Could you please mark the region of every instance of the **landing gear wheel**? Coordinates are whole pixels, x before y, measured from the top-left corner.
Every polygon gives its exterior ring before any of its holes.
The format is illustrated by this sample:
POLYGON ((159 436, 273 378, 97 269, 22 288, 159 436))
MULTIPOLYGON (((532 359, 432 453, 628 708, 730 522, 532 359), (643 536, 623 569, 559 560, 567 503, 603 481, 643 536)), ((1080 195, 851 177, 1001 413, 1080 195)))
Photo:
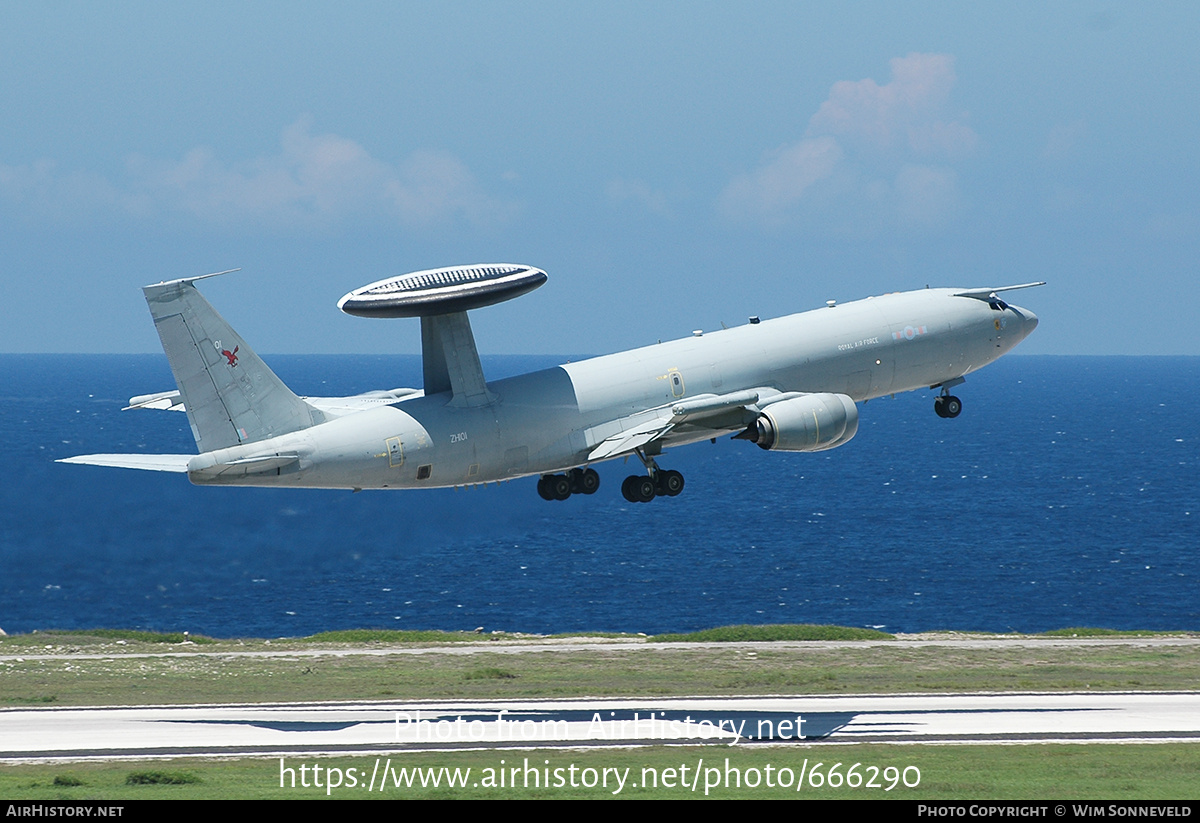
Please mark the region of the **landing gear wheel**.
POLYGON ((553 475, 548 478, 547 487, 552 494, 554 500, 562 501, 568 499, 572 492, 572 487, 571 480, 565 475, 553 475))
POLYGON ((567 474, 571 484, 571 489, 572 493, 593 494, 598 490, 600 483, 600 478, 598 474, 595 470, 590 468, 586 469, 575 468, 570 470, 567 474))
POLYGON ((628 502, 635 503, 639 501, 630 485, 638 478, 635 476, 628 476, 622 483, 621 489, 622 495, 628 502))
POLYGON ((684 487, 684 477, 679 471, 672 470, 658 472, 657 494, 673 497, 681 493, 684 487))
POLYGON ((657 494, 654 481, 650 477, 646 476, 644 477, 635 477, 635 481, 631 484, 631 488, 634 492, 638 502, 650 502, 657 494))
POLYGON ((628 502, 648 502, 656 496, 655 482, 647 476, 640 476, 634 475, 626 478, 622 485, 622 494, 628 502))
POLYGON ((548 501, 559 501, 568 499, 572 492, 572 482, 570 477, 566 475, 544 475, 538 480, 537 489, 539 496, 548 501))
POLYGON ((934 409, 936 414, 940 417, 950 419, 958 417, 961 413, 962 409, 962 402, 958 397, 951 395, 942 395, 935 398, 934 409))
POLYGON ((594 494, 598 489, 600 485, 600 478, 597 472, 593 468, 588 468, 581 473, 579 481, 579 487, 578 491, 587 495, 594 494))

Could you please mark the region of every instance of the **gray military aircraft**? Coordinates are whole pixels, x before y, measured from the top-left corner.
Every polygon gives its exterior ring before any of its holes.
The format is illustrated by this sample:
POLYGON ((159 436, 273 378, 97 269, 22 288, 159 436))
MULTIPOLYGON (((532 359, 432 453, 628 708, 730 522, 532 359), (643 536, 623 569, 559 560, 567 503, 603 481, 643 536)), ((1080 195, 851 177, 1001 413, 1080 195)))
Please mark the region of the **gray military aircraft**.
POLYGON ((131 398, 129 407, 185 410, 200 454, 99 454, 66 458, 62 462, 186 473, 193 484, 361 489, 460 487, 538 475, 537 492, 547 501, 596 492, 601 480, 592 463, 635 454, 646 471, 626 478, 621 493, 632 503, 681 493, 685 478, 655 462, 664 449, 730 434, 770 451, 815 452, 842 446, 856 435, 859 401, 916 389, 941 389, 933 408, 941 418, 957 418, 963 406, 948 390, 964 382, 964 376, 1001 357, 1033 331, 1039 321, 1032 312, 1006 303, 998 294, 1043 283, 972 289, 931 289, 889 294, 764 321, 754 316, 746 325, 604 356, 494 382, 486 382, 466 312, 532 291, 548 279, 544 270, 518 264, 475 264, 417 272, 373 283, 345 295, 337 306, 356 317, 420 317, 424 386, 340 398, 300 397, 290 391, 194 287, 211 274, 163 282, 142 289, 179 389, 131 398))

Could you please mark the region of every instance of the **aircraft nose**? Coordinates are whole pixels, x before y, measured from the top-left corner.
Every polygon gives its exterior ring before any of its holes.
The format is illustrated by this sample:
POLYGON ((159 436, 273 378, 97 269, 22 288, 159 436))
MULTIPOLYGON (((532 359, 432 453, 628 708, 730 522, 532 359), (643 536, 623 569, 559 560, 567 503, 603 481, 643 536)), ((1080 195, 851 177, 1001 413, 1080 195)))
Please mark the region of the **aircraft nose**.
POLYGON ((1024 335, 1027 336, 1035 330, 1039 322, 1038 317, 1033 312, 1026 310, 1022 310, 1023 314, 1023 325, 1024 335))

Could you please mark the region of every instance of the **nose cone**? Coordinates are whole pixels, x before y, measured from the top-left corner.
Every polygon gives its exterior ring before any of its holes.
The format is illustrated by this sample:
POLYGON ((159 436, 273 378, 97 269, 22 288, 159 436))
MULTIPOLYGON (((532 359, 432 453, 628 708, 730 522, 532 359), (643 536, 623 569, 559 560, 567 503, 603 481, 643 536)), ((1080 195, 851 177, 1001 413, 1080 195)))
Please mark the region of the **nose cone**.
POLYGON ((1033 312, 1021 307, 1009 304, 1006 313, 1010 315, 1009 326, 1016 334, 1012 338, 1013 344, 1028 337, 1038 325, 1039 321, 1037 316, 1033 312), (1019 321, 1014 325, 1013 320, 1019 321))
POLYGON ((1038 317, 1031 311, 1022 309, 1023 319, 1023 333, 1026 337, 1035 330, 1039 322, 1038 317))

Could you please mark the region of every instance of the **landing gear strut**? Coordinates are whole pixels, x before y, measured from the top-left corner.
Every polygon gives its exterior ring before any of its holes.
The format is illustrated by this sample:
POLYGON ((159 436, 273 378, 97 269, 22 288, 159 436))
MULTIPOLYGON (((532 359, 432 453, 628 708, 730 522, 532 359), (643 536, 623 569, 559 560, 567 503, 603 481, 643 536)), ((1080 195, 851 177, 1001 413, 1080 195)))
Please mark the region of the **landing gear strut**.
POLYGON ((628 502, 648 502, 657 496, 675 496, 681 493, 684 487, 684 477, 680 472, 673 470, 661 470, 652 457, 648 457, 641 448, 635 452, 647 469, 647 475, 630 475, 622 484, 622 494, 628 502))
POLYGON ((600 478, 597 472, 591 468, 584 469, 574 468, 564 474, 550 475, 544 475, 538 480, 537 487, 538 494, 545 500, 567 500, 573 493, 594 494, 600 486, 600 478))

